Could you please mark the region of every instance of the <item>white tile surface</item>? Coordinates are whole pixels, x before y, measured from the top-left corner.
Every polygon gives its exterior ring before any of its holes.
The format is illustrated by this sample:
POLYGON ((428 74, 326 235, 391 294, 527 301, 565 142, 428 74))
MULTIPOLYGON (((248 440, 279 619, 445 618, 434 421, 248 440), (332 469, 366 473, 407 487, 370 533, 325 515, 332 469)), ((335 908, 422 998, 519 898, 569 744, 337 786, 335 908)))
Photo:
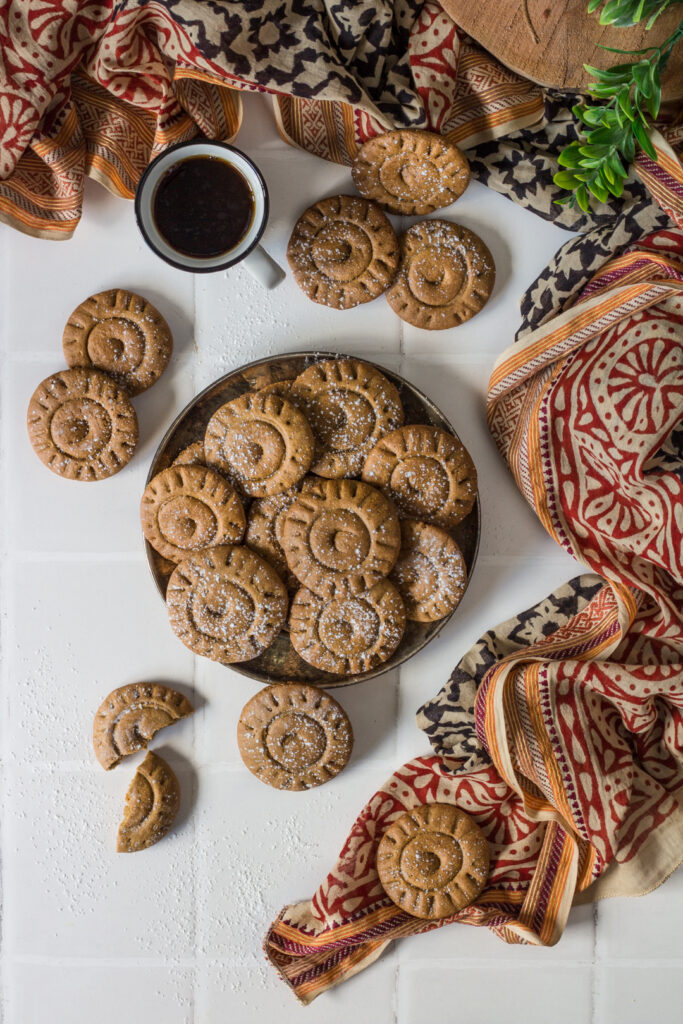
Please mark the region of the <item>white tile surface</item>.
MULTIPOLYGON (((266 926, 284 902, 308 897, 331 866, 360 807, 397 764, 427 748, 414 722, 415 709, 440 688, 457 660, 483 631, 541 597, 580 569, 546 535, 518 493, 486 430, 483 401, 492 360, 512 339, 519 295, 568 236, 474 183, 450 216, 481 233, 497 257, 498 277, 492 300, 476 320, 453 331, 425 332, 401 324, 382 299, 344 314, 305 302, 290 279, 266 295, 242 269, 194 279, 154 259, 137 236, 132 207, 91 184, 86 191, 86 213, 73 241, 47 244, 0 227, 0 321, 3 536, 2 596, 3 658, 2 812, 0 818, 4 903, 2 960, 6 1024, 107 1024, 114 1021, 207 1024, 310 1020, 419 1024, 426 1020, 542 1024, 635 1022, 680 1005, 680 877, 643 901, 600 904, 596 919, 592 907, 574 911, 562 942, 550 951, 506 946, 489 933, 458 925, 403 942, 370 969, 302 1011, 262 958, 261 943, 266 926), (481 556, 464 603, 438 639, 400 671, 335 693, 352 718, 357 743, 350 766, 333 784, 306 794, 276 793, 244 771, 235 743, 236 716, 258 685, 230 669, 194 659, 171 633, 146 567, 137 522, 140 493, 155 446, 175 415, 201 386, 252 358, 299 349, 339 349, 368 357, 404 373, 440 405, 472 452, 479 470, 483 515, 481 556), (136 399, 142 442, 130 467, 110 480, 89 486, 60 481, 35 460, 25 436, 25 406, 38 381, 61 365, 61 333, 67 314, 86 294, 114 284, 134 288, 151 297, 170 321, 177 345, 171 368, 155 388, 136 399), (154 747, 170 760, 181 780, 183 799, 179 825, 162 844, 134 857, 114 854, 116 828, 138 757, 106 774, 92 758, 91 715, 110 688, 139 679, 156 679, 180 686, 196 703, 196 715, 160 735, 154 747)), ((260 163, 270 187, 272 215, 263 244, 282 263, 293 220, 312 200, 351 187, 348 171, 284 146, 276 134, 265 99, 246 95, 246 119, 238 143, 260 163)))

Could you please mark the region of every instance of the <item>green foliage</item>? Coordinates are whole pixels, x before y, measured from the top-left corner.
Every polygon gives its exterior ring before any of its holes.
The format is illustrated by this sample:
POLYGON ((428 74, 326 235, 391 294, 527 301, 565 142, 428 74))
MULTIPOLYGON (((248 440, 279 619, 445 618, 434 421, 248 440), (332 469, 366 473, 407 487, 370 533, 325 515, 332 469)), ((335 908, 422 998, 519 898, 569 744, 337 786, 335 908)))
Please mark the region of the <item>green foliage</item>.
MULTIPOLYGON (((658 158, 648 134, 649 118, 656 119, 661 103, 661 76, 674 46, 683 35, 683 21, 661 46, 632 51, 603 47, 613 52, 639 57, 636 61, 601 69, 588 65, 583 65, 595 80, 588 90, 598 102, 594 104, 579 104, 572 109, 580 124, 581 139, 571 144, 560 153, 559 162, 562 168, 554 177, 555 184, 571 193, 555 201, 560 204, 577 205, 586 213, 592 197, 603 203, 612 195, 617 197, 622 194, 629 164, 634 160, 637 146, 654 160, 658 158)), ((588 11, 592 13, 603 4, 599 22, 618 26, 630 26, 648 17, 648 29, 664 9, 683 0, 589 0, 588 11)))

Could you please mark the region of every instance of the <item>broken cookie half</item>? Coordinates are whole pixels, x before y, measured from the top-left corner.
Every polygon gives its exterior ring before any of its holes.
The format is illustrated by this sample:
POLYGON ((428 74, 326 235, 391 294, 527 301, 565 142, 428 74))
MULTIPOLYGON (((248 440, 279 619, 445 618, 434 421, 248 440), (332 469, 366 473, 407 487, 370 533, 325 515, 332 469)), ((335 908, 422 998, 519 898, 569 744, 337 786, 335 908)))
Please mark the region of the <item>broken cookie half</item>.
POLYGON ((139 766, 126 795, 123 817, 118 831, 117 852, 136 852, 154 845, 168 833, 178 812, 180 800, 180 787, 176 776, 166 761, 152 752, 148 752, 144 760, 139 766))
POLYGON ((104 768, 108 770, 117 765, 123 757, 147 747, 148 743, 159 730, 191 714, 194 709, 185 696, 169 687, 154 683, 134 683, 116 689, 105 698, 95 715, 93 727, 93 743, 96 756, 104 768))

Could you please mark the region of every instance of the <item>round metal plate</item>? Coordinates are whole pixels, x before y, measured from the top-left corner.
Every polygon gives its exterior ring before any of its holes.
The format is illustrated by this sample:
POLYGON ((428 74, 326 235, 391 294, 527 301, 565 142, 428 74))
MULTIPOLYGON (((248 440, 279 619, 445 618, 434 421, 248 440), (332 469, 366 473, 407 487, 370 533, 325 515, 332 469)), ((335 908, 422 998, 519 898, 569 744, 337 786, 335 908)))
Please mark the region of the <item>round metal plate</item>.
MULTIPOLYGON (((249 390, 273 382, 294 378, 314 362, 334 358, 350 358, 342 353, 300 352, 255 361, 220 378, 195 397, 174 421, 161 442, 151 464, 147 481, 170 465, 183 448, 203 438, 208 421, 220 406, 249 390)), ((317 669, 302 660, 291 645, 287 631, 283 630, 269 649, 249 662, 231 663, 229 667, 264 684, 287 681, 316 684, 329 689, 373 678, 399 666, 421 650, 436 636, 457 610, 448 616, 432 623, 408 622, 401 644, 389 660, 370 671, 350 676, 337 675, 317 669)), ((457 436, 456 431, 439 409, 416 387, 393 371, 373 363, 398 389, 404 407, 406 424, 432 424, 457 436)), ((480 534, 480 505, 478 497, 474 509, 451 533, 463 552, 469 583, 476 559, 480 534)), ((168 579, 174 567, 145 542, 149 565, 160 594, 164 600, 168 579)))

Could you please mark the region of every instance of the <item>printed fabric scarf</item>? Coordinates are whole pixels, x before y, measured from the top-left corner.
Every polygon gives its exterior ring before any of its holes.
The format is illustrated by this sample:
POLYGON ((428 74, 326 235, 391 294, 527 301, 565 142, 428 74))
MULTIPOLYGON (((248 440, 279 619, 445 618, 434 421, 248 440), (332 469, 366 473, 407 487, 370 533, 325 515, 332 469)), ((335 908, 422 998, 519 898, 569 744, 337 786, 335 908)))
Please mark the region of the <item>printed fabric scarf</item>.
POLYGON ((507 942, 552 945, 561 937, 572 904, 614 895, 640 895, 660 884, 683 859, 683 518, 683 231, 660 232, 603 266, 570 309, 527 333, 498 359, 488 388, 489 427, 524 496, 557 542, 592 570, 558 589, 541 603, 488 632, 460 662, 443 690, 417 714, 435 752, 400 767, 360 812, 335 865, 311 900, 284 908, 266 936, 265 952, 300 1000, 306 1002, 373 962, 391 940, 455 922, 487 926, 507 942), (453 803, 474 817, 489 841, 492 862, 488 883, 474 903, 448 919, 429 923, 402 912, 384 893, 374 866, 378 843, 386 828, 405 812, 427 802, 453 803))

